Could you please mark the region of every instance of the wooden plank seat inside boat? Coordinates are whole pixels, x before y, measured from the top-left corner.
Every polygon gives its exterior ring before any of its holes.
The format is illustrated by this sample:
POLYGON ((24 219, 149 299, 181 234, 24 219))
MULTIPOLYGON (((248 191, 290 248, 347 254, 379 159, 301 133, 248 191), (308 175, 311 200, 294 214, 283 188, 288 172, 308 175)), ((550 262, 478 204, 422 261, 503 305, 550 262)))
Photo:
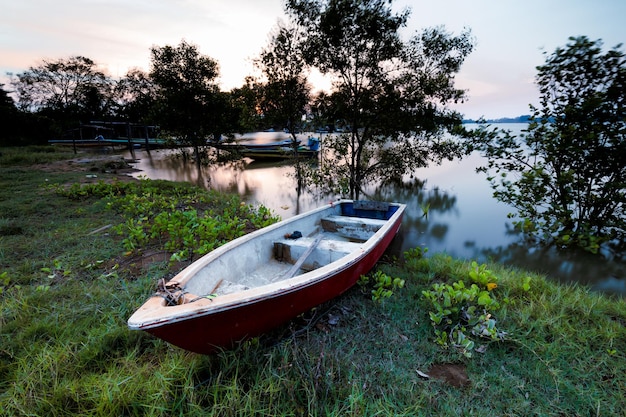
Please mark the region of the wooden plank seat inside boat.
POLYGON ((302 262, 301 270, 310 271, 335 261, 361 248, 361 243, 367 240, 386 224, 386 220, 345 216, 333 215, 325 217, 320 220, 324 236, 321 241, 315 242, 315 237, 304 237, 297 239, 286 238, 274 242, 274 256, 278 261, 294 264, 300 260, 302 262), (306 250, 314 246, 310 254, 305 255, 306 250), (304 262, 299 258, 306 256, 304 262))
POLYGON ((321 223, 322 227, 325 231, 337 233, 342 236, 353 240, 366 241, 384 225, 386 224, 386 220, 369 218, 342 216, 329 216, 321 219, 321 223))
MULTIPOLYGON (((353 242, 340 240, 336 240, 332 239, 322 239, 305 259, 301 267, 301 270, 310 271, 335 261, 343 257, 360 248, 362 244, 353 242)), ((315 237, 304 237, 297 239, 292 239, 286 238, 274 242, 274 254, 276 259, 283 262, 291 264, 295 264, 300 258, 315 242, 315 237)))

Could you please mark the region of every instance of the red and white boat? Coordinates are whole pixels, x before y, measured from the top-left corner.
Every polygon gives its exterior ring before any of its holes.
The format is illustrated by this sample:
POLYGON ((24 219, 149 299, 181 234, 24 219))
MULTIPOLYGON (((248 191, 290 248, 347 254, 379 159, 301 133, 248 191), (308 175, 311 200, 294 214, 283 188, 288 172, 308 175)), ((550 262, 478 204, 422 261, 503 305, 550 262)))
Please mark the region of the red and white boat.
POLYGON ((341 200, 245 235, 222 246, 199 259, 166 283, 128 319, 129 329, 146 331, 172 344, 193 352, 208 354, 218 349, 232 347, 235 343, 261 334, 342 293, 354 285, 362 274, 366 274, 382 256, 399 229, 405 208, 405 204, 341 200))

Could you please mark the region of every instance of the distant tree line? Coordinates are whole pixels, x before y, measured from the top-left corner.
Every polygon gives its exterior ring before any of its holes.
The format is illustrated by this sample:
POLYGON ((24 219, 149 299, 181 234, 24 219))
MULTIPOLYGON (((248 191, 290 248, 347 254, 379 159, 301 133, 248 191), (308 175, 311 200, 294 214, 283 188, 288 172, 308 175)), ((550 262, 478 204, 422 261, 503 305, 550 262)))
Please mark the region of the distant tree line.
POLYGON ((533 117, 530 115, 522 115, 515 117, 506 117, 494 119, 464 119, 462 123, 529 123, 533 117))
POLYGON ((3 85, 0 94, 0 113, 3 123, 0 145, 5 146, 46 143, 50 139, 60 136, 62 132, 92 121, 129 122, 163 126, 169 134, 179 135, 188 140, 194 135, 198 137, 214 134, 221 128, 223 132, 253 130, 260 127, 261 118, 247 118, 243 116, 245 99, 236 95, 244 92, 244 88, 228 92, 220 92, 215 81, 219 74, 217 62, 200 54, 196 46, 183 41, 177 46, 152 47, 152 69, 148 72, 132 68, 122 79, 113 79, 102 72, 93 60, 82 56, 75 56, 53 60, 43 60, 41 64, 11 77, 11 89, 3 85), (190 126, 190 131, 185 130, 182 126, 190 126))

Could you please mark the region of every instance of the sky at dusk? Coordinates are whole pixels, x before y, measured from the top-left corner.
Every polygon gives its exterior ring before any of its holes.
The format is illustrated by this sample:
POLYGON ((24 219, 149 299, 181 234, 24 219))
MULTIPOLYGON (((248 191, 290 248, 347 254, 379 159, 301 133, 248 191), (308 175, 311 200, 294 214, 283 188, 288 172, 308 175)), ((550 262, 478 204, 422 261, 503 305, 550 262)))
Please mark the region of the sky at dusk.
MULTIPOLYGON (((134 67, 149 71, 151 46, 178 45, 182 39, 198 46, 201 53, 215 59, 220 64, 220 82, 222 89, 227 90, 243 85, 245 76, 254 72, 251 61, 267 43, 269 34, 280 18, 284 18, 283 0, 5 0, 0 15, 0 83, 9 84, 7 73, 18 74, 40 64, 43 59, 55 60, 80 55, 93 59, 110 76, 118 78, 134 67)), ((467 118, 512 117, 529 113, 528 104, 538 104, 538 93, 534 83, 537 65, 545 63, 544 52, 551 53, 559 46, 565 46, 570 36, 584 35, 593 40, 602 39, 606 50, 626 41, 626 1, 622 0, 395 0, 392 7, 396 12, 408 7, 412 10, 407 27, 401 31, 406 39, 417 30, 442 25, 455 35, 469 27, 476 40, 476 47, 457 76, 457 87, 468 90, 469 101, 456 107, 467 118)))

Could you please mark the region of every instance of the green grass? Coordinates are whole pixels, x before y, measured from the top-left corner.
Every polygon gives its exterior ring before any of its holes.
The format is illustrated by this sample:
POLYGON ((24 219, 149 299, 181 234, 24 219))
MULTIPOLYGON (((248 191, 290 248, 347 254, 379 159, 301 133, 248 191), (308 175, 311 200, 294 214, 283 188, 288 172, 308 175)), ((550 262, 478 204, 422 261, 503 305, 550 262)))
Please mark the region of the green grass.
POLYGON ((76 156, 73 152, 72 148, 66 147, 44 146, 31 146, 27 147, 4 147, 0 149, 0 167, 17 166, 30 166, 36 164, 46 164, 55 161, 60 161, 67 160, 76 156))
MULTIPOLYGON (((357 286, 338 299, 317 308, 269 334, 211 356, 188 353, 143 333, 127 330, 126 319, 154 291, 156 280, 173 272, 167 261, 141 267, 128 260, 122 238, 110 229, 91 234, 96 229, 109 224, 117 225, 125 221, 120 211, 106 209, 108 200, 94 197, 75 199, 56 193, 48 184, 69 184, 85 180, 85 172, 43 172, 21 163, 6 164, 2 159, 0 179, 0 415, 67 416, 71 415, 232 416, 266 415, 287 416, 459 416, 626 416, 626 303, 576 286, 561 286, 533 273, 489 264, 499 283, 493 294, 503 305, 497 312, 498 327, 509 333, 505 341, 488 343, 484 353, 475 352, 470 359, 454 348, 443 349, 435 343, 428 313, 430 306, 421 293, 435 282, 449 283, 467 277, 472 264, 440 254, 383 262, 377 267, 388 275, 405 279, 405 286, 381 302, 372 301, 370 292, 357 286), (436 378, 422 378, 417 372, 429 373, 434 364, 455 364, 464 367, 469 382, 458 388, 436 378), (531 277, 529 291, 522 288, 526 277, 531 277)), ((172 184, 156 182, 170 194, 178 188, 172 184)), ((99 174, 99 179, 110 180, 113 175, 99 174)))

